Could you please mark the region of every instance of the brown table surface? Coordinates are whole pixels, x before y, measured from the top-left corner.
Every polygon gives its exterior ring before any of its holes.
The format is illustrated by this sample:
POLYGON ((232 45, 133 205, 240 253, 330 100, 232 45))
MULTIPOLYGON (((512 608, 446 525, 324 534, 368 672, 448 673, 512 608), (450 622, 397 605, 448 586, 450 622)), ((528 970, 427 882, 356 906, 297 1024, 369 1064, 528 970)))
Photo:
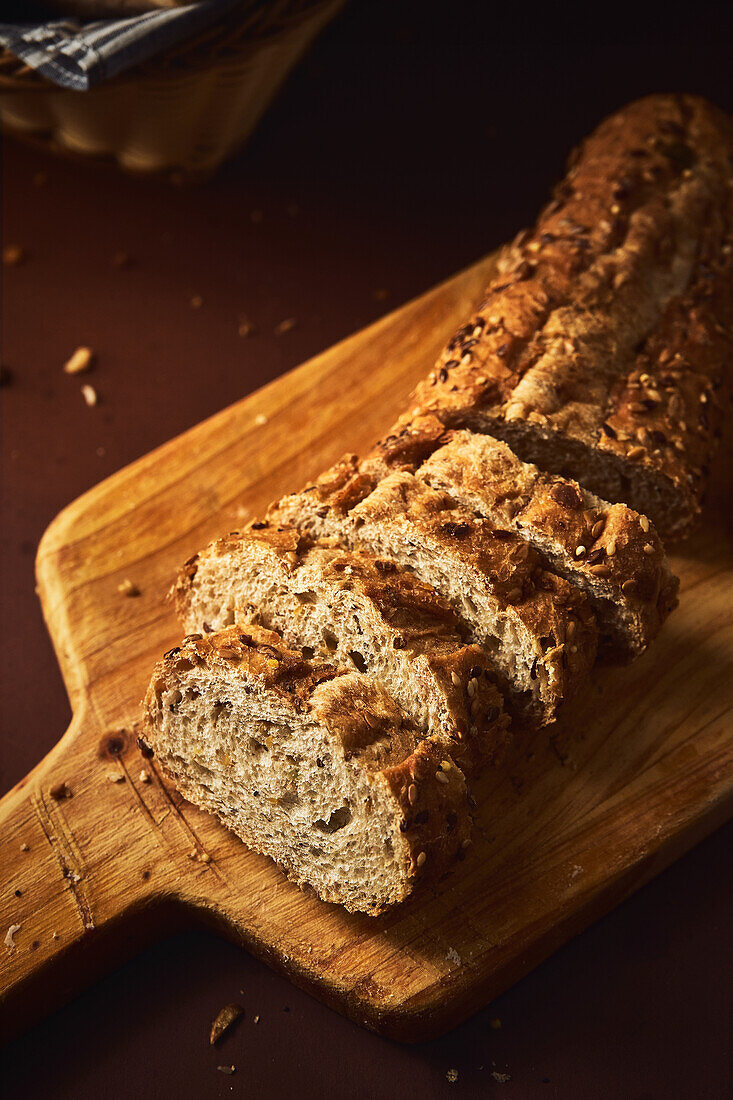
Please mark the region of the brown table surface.
MULTIPOLYGON (((583 25, 519 27, 488 5, 461 3, 430 15, 425 5, 354 4, 333 24, 298 70, 248 148, 212 182, 192 190, 126 178, 109 169, 62 162, 5 141, 3 239, 27 250, 25 263, 4 270, 3 360, 13 375, 3 394, 2 719, 0 789, 7 789, 32 766, 66 728, 68 705, 34 592, 33 557, 42 530, 65 504, 111 472, 479 257, 531 220, 561 170, 565 153, 601 116, 630 98, 653 90, 694 90, 733 108, 729 55, 731 27, 699 6, 695 21, 637 20, 632 31, 613 22, 602 38, 583 25), (96 350, 97 367, 86 379, 67 377, 60 366, 81 343, 96 350), (87 409, 79 389, 88 379, 99 391, 99 406, 87 409), (117 270, 111 260, 121 249, 133 258, 129 267, 117 270), (243 339, 237 325, 246 315, 257 332, 243 339), (292 330, 276 336, 275 325, 295 317, 292 330)), ((9 1096, 168 1096, 347 1097, 436 1096, 715 1098, 731 1095, 732 829, 729 825, 459 1029, 433 1043, 404 1048, 359 1030, 267 970, 241 950, 204 933, 188 932, 152 946, 4 1050, 0 1071, 9 1096), (219 1007, 242 1000, 247 1016, 216 1051, 208 1047, 208 1026, 219 1007), (216 1072, 219 1064, 237 1065, 232 1077, 216 1072)))

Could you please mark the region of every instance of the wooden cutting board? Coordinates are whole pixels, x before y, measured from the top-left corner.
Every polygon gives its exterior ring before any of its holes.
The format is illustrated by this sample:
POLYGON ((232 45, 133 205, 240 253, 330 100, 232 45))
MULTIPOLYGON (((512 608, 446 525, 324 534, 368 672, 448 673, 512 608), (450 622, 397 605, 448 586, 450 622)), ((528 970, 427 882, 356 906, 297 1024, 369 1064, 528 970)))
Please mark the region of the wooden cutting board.
POLYGON ((476 839, 463 864, 437 888, 425 888, 397 911, 378 919, 355 916, 301 893, 266 859, 250 852, 213 819, 182 800, 136 743, 134 723, 153 663, 180 635, 164 596, 178 565, 213 536, 237 526, 283 492, 297 489, 347 449, 360 450, 381 435, 462 315, 479 296, 492 264, 491 257, 119 472, 66 508, 45 532, 37 556, 38 590, 74 711, 70 727, 49 755, 0 802, 3 879, 0 906, 0 941, 1 1024, 6 1035, 47 1011, 147 939, 193 918, 214 927, 356 1022, 398 1039, 416 1040, 438 1035, 481 1006, 725 820, 733 809, 733 583, 729 472, 715 488, 703 529, 673 557, 683 585, 680 605, 652 650, 630 668, 597 668, 587 689, 552 730, 519 739, 507 762, 479 786, 476 839), (127 597, 118 588, 129 579, 141 595, 127 597))

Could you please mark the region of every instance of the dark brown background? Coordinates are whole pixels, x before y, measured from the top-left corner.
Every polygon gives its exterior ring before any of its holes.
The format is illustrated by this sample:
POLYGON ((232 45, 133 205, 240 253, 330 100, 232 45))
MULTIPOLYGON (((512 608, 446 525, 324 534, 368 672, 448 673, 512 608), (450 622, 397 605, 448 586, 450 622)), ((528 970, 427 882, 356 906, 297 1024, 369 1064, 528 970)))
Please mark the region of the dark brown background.
MULTIPOLYGON (((292 79, 247 150, 208 185, 189 190, 122 177, 111 170, 55 161, 5 141, 3 238, 28 250, 24 264, 4 271, 3 357, 13 381, 3 392, 2 726, 0 788, 7 789, 52 745, 68 721, 68 706, 34 593, 33 557, 40 534, 59 509, 101 478, 474 260, 530 221, 561 169, 565 153, 601 116, 635 95, 657 90, 698 90, 733 108, 730 66, 731 18, 697 5, 695 18, 635 19, 633 26, 610 17, 601 35, 591 26, 499 19, 489 4, 460 3, 431 12, 422 4, 354 3, 329 29, 292 79), (93 376, 69 379, 60 368, 78 344, 89 344, 99 355, 93 376), (99 390, 99 407, 86 408, 79 387, 87 379, 99 390), (111 260, 120 249, 134 257, 131 267, 117 271, 111 260), (236 331, 243 315, 258 327, 246 340, 236 331), (292 316, 297 327, 278 337, 273 327, 292 316)), ((340 1097, 441 1096, 719 1098, 730 1095, 732 875, 730 825, 454 1033, 434 1043, 405 1049, 361 1031, 279 979, 241 950, 196 931, 154 945, 4 1051, 0 1068, 9 1095, 340 1097), (206 1044, 209 1021, 232 998, 246 1005, 246 1017, 216 1053, 206 1044), (233 1078, 215 1071, 222 1062, 238 1066, 233 1078), (504 1085, 491 1078, 492 1069, 512 1076, 504 1085), (444 1077, 450 1067, 460 1072, 453 1086, 444 1077)))

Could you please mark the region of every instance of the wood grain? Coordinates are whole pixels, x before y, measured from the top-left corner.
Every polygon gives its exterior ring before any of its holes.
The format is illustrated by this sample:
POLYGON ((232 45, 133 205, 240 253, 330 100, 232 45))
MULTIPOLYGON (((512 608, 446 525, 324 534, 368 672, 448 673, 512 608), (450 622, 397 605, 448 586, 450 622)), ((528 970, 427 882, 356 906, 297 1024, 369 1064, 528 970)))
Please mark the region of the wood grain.
POLYGON ((342 453, 371 444, 402 407, 414 383, 428 369, 448 333, 479 295, 493 263, 489 258, 123 470, 63 510, 45 533, 36 558, 39 594, 73 708, 72 724, 50 754, 0 802, 4 879, 0 903, 0 937, 19 924, 7 945, 0 944, 0 1023, 5 1034, 19 1030, 149 938, 190 919, 207 922, 355 1021, 400 1040, 419 1040, 438 1034, 470 1014, 725 820, 733 808, 733 689, 733 560, 730 524, 730 462, 722 462, 702 529, 672 560, 683 581, 681 603, 652 650, 630 668, 598 667, 587 690, 551 731, 519 738, 507 762, 479 785, 476 841, 458 871, 381 919, 353 916, 300 892, 266 859, 250 852, 212 818, 183 801, 136 744, 134 725, 153 662, 179 635, 165 596, 176 567, 210 538, 241 523, 285 491, 296 489, 342 453), (128 597, 117 589, 129 579, 141 595, 128 597))

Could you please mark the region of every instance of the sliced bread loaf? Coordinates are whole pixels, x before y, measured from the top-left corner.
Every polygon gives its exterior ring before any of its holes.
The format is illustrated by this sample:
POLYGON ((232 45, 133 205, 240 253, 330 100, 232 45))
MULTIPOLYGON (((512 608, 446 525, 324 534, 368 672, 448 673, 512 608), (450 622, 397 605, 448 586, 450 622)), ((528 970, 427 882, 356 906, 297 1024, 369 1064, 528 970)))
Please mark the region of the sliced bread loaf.
POLYGON ((588 595, 596 614, 607 653, 622 659, 634 657, 645 649, 677 602, 678 580, 672 575, 659 537, 649 519, 620 504, 610 505, 570 480, 543 473, 534 465, 522 462, 505 443, 484 435, 458 431, 418 469, 416 477, 438 490, 445 491, 467 508, 490 521, 495 527, 517 533, 539 552, 555 572, 572 582, 588 595))
POLYGON ((418 879, 442 874, 470 842, 470 815, 464 777, 442 746, 424 738, 378 683, 357 673, 342 674, 324 661, 306 659, 285 647, 277 634, 251 626, 232 628, 208 636, 192 635, 156 665, 144 704, 145 739, 186 798, 216 815, 251 848, 274 859, 297 884, 311 886, 323 900, 340 903, 350 910, 375 914, 407 897, 418 879))
POLYGON ((398 563, 434 587, 469 627, 473 638, 489 656, 501 676, 501 686, 517 711, 542 725, 555 719, 560 702, 571 696, 594 662, 597 642, 595 620, 584 594, 566 581, 542 568, 539 555, 521 536, 509 531, 496 531, 493 523, 456 504, 447 493, 437 492, 406 470, 390 473, 361 501, 355 492, 349 498, 358 502, 349 509, 343 493, 336 504, 326 502, 326 495, 307 492, 285 498, 270 514, 270 522, 286 522, 317 538, 330 537, 398 563))
POLYGON ((426 736, 436 734, 463 769, 472 772, 504 746, 508 722, 488 659, 478 646, 465 643, 460 623, 448 604, 429 586, 389 561, 316 543, 292 528, 276 527, 264 522, 213 543, 182 571, 174 589, 174 601, 186 630, 207 632, 250 618, 281 633, 286 643, 308 655, 319 654, 378 679, 426 736))

